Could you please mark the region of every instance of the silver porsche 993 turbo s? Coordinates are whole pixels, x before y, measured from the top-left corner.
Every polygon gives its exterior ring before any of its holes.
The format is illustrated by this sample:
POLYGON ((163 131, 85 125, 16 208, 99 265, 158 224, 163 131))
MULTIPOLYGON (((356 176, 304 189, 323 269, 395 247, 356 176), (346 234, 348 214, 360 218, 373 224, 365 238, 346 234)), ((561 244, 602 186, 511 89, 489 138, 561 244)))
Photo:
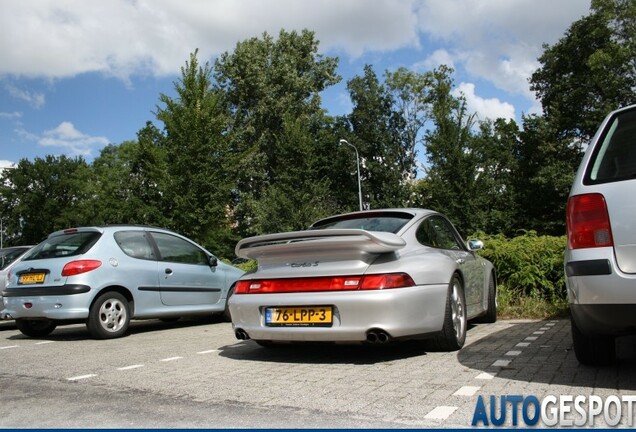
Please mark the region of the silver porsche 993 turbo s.
POLYGON ((251 339, 265 347, 282 342, 300 342, 385 343, 395 340, 418 339, 432 339, 439 350, 459 350, 465 342, 468 320, 477 319, 483 322, 496 322, 496 275, 492 263, 475 253, 484 247, 480 240, 464 241, 447 217, 437 212, 423 209, 384 209, 338 215, 317 221, 308 230, 250 237, 242 240, 236 246, 237 256, 258 261, 257 270, 241 277, 228 304, 236 337, 243 340, 251 339))

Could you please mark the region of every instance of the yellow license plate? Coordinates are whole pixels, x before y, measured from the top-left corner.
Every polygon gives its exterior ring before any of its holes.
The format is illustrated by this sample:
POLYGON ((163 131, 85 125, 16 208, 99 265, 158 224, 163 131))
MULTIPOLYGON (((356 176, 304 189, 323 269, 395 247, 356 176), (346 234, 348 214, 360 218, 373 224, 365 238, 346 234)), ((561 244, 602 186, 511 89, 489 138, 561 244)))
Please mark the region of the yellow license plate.
POLYGON ((271 326, 324 326, 328 327, 332 325, 332 319, 333 315, 332 306, 316 306, 306 307, 271 307, 266 309, 265 318, 266 325, 271 326))
POLYGON ((18 284, 34 284, 43 283, 45 279, 45 274, 43 273, 33 273, 31 274, 24 274, 19 276, 18 284))

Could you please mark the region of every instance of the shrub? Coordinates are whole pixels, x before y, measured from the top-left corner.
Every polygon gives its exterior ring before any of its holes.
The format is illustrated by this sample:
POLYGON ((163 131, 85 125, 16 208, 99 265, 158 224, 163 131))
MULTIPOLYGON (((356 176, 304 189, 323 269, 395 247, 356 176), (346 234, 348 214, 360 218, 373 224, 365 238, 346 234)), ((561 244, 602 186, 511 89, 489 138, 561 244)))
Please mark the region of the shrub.
POLYGON ((495 266, 499 285, 504 285, 509 292, 511 296, 517 295, 542 300, 555 304, 561 304, 567 299, 563 266, 564 254, 566 246, 566 237, 540 236, 534 231, 528 231, 522 235, 509 239, 502 235, 488 236, 482 233, 475 236, 484 240, 485 248, 479 253, 485 258, 489 259, 495 266))

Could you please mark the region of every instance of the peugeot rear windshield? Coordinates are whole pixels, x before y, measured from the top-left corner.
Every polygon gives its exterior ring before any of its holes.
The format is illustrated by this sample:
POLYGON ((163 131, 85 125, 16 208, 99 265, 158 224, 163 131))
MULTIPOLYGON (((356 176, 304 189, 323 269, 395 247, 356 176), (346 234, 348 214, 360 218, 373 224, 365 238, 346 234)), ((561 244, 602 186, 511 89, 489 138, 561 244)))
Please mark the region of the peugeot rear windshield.
POLYGON ((88 251, 97 241, 101 237, 101 233, 93 231, 87 232, 80 232, 74 231, 50 237, 35 247, 24 261, 81 255, 88 251))
POLYGON ((413 217, 411 214, 398 212, 388 212, 384 213, 364 213, 338 216, 321 220, 313 224, 309 229, 360 229, 368 231, 375 231, 395 233, 399 232, 401 228, 405 226, 413 217))

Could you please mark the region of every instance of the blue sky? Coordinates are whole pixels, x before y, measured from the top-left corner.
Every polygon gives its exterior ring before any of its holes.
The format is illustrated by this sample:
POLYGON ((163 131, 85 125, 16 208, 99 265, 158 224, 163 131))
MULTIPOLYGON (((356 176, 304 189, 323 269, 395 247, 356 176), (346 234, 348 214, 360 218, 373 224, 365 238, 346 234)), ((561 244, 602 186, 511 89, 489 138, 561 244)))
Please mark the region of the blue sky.
POLYGON ((466 96, 470 109, 480 117, 521 119, 521 114, 540 112, 540 106, 529 89, 527 79, 537 66, 543 43, 552 44, 562 37, 571 23, 589 13, 590 0, 50 0, 0 0, 0 167, 48 155, 84 156, 90 163, 105 145, 136 139, 136 133, 150 120, 157 124, 154 114, 161 93, 173 95, 173 85, 190 53, 199 48, 199 62, 212 61, 221 53, 233 50, 237 42, 267 33, 277 35, 281 28, 289 31, 307 28, 316 32, 322 54, 340 57, 339 73, 343 82, 322 93, 323 105, 331 115, 350 113, 351 105, 346 89, 346 80, 362 73, 365 64, 372 64, 378 76, 402 66, 417 71, 429 70, 441 64, 453 66, 456 90, 466 96))

